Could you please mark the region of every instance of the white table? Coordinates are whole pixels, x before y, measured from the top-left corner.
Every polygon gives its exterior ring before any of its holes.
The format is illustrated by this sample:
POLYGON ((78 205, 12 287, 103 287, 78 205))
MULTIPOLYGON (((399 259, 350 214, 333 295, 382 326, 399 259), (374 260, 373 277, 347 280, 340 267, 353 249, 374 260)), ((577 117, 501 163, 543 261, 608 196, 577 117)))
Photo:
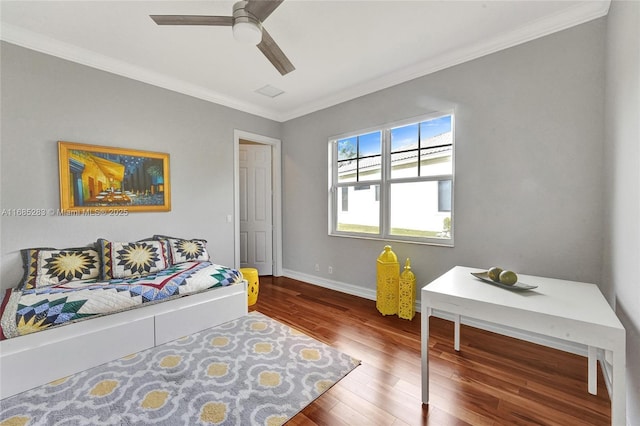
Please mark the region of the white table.
POLYGON ((625 331, 622 325, 596 285, 578 282, 524 275, 519 275, 519 280, 526 284, 537 285, 536 289, 525 291, 512 291, 482 281, 472 276, 469 272, 478 272, 482 269, 456 266, 421 289, 422 326, 422 402, 429 404, 429 365, 428 361, 429 319, 433 308, 455 314, 455 349, 459 351, 459 329, 461 316, 473 318, 522 330, 586 345, 588 349, 589 393, 596 394, 597 349, 610 350, 612 357, 611 419, 613 425, 626 425, 625 364, 625 331))

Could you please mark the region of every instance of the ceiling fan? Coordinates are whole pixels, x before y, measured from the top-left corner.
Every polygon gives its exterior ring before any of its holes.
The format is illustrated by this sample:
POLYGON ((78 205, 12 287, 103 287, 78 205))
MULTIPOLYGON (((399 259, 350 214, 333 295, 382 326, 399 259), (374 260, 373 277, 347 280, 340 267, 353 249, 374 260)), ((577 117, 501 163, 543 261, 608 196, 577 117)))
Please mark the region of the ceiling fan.
POLYGON ((283 76, 296 69, 262 25, 263 21, 281 4, 283 0, 248 0, 234 3, 232 16, 172 15, 149 15, 159 25, 194 25, 217 26, 232 26, 234 39, 255 44, 258 48, 283 76))

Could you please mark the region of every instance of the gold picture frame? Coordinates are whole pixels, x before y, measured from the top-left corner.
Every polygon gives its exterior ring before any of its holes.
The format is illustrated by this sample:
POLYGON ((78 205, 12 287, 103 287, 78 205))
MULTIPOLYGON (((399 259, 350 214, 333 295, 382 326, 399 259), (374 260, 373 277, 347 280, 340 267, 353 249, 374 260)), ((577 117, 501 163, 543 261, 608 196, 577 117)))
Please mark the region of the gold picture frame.
POLYGON ((169 174, 169 154, 111 147, 89 145, 62 141, 58 141, 60 190, 61 208, 62 212, 84 214, 91 213, 106 215, 112 213, 149 212, 171 211, 171 196, 169 174))

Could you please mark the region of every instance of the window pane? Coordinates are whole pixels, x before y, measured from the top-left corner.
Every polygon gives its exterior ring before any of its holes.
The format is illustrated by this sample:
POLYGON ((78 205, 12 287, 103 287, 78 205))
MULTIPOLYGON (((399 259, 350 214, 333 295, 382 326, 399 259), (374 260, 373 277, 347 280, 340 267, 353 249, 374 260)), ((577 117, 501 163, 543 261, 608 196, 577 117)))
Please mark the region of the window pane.
POLYGON ((380 131, 358 136, 358 181, 380 180, 381 176, 381 133, 380 131))
POLYGON ((436 136, 447 133, 451 133, 452 129, 452 116, 447 116, 441 117, 431 120, 425 121, 420 123, 421 147, 427 147, 432 146, 438 141, 433 139, 436 136))
POLYGON ((356 158, 357 154, 357 140, 356 136, 351 138, 344 139, 337 141, 338 156, 338 160, 344 160, 349 159, 356 158))
POLYGON ((339 161, 337 165, 338 170, 338 182, 355 182, 357 179, 357 160, 353 159, 354 160, 349 160, 339 161))
POLYGON ((441 238, 446 239, 450 238, 450 224, 451 216, 450 212, 440 212, 440 197, 448 196, 450 207, 451 189, 449 185, 448 192, 436 181, 422 182, 398 183, 390 184, 390 235, 435 238, 441 238))
POLYGON ((391 153, 412 149, 418 149, 418 123, 392 129, 391 130, 391 153))
POLYGON ((381 155, 376 156, 368 157, 359 159, 358 176, 358 181, 381 180, 381 155))
POLYGON ((422 149, 420 155, 421 160, 420 169, 420 176, 451 175, 453 174, 452 159, 452 150, 451 145, 447 147, 422 149))
POLYGON ((341 188, 341 192, 338 201, 337 221, 336 230, 346 232, 354 232, 376 234, 380 233, 379 202, 378 196, 379 192, 379 185, 358 185, 341 188))
POLYGON ((452 161, 452 156, 453 136, 451 124, 451 116, 446 116, 435 119, 426 121, 420 123, 420 144, 421 148, 420 153, 420 176, 431 176, 449 174, 453 174, 452 161))
POLYGON ((359 136, 358 139, 358 155, 361 159, 363 157, 375 155, 379 156, 381 153, 381 132, 377 131, 379 132, 375 132, 359 136))
POLYGON ((406 177, 416 177, 418 174, 418 153, 417 149, 412 151, 396 153, 391 153, 391 178, 394 179, 406 177))
POLYGON ((343 139, 337 141, 338 175, 338 181, 343 182, 356 181, 357 173, 357 140, 356 136, 351 138, 343 139))
POLYGON ((414 177, 418 176, 418 123, 396 128, 390 130, 391 140, 391 178, 414 177))
POLYGON ((348 182, 378 180, 381 179, 381 137, 382 133, 380 131, 344 139, 337 140, 338 173, 338 182, 348 182))

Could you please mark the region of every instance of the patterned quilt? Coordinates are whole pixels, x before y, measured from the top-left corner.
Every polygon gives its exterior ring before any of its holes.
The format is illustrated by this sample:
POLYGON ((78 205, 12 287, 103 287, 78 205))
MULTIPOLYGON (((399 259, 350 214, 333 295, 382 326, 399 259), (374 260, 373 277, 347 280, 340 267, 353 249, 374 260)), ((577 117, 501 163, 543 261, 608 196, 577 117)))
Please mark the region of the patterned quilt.
POLYGON ((151 275, 125 279, 115 279, 100 282, 95 279, 68 282, 50 286, 19 291, 15 290, 8 290, 2 302, 0 329, 2 339, 14 337, 83 320, 152 304, 218 287, 234 284, 242 281, 242 275, 238 270, 206 262, 186 262, 168 268, 151 275))

